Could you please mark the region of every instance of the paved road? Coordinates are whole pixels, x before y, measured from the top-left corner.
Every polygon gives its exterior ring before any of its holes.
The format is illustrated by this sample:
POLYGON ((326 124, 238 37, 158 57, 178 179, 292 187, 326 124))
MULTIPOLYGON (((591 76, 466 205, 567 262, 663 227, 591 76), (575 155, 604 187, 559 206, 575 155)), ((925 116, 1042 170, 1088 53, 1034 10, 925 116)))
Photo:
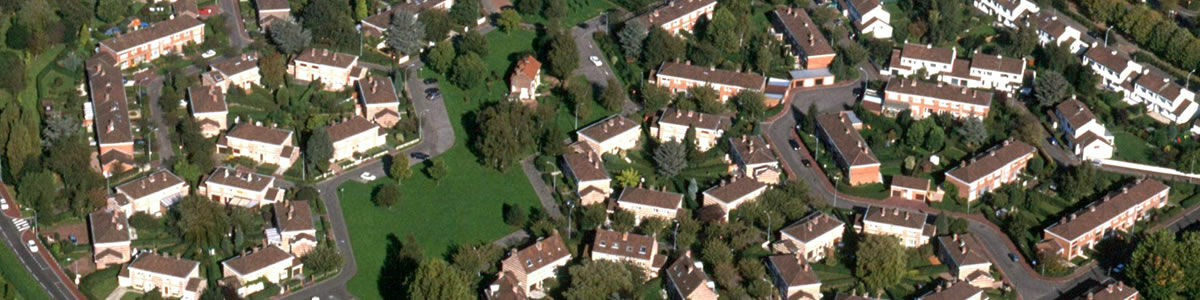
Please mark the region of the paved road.
POLYGON ((561 220, 564 216, 561 211, 561 209, 552 195, 553 192, 551 187, 547 186, 541 176, 541 172, 536 168, 534 160, 537 155, 532 155, 520 161, 521 167, 528 179, 539 199, 544 209, 552 218, 561 220))
POLYGON ((242 49, 254 41, 247 34, 241 15, 240 10, 237 0, 220 0, 219 3, 223 12, 229 17, 226 20, 226 29, 228 32, 231 47, 238 50, 242 49))
MULTIPOLYGON (((164 114, 159 103, 162 93, 162 89, 164 81, 164 77, 160 75, 156 75, 144 83, 147 92, 145 105, 149 105, 151 109, 151 114, 150 119, 153 124, 153 129, 155 134, 154 143, 158 145, 155 150, 159 155, 159 161, 169 161, 174 155, 170 138, 170 134, 171 128, 165 126, 163 119, 164 114)), ((167 99, 167 101, 177 101, 173 99, 167 99)))
POLYGON ((0 183, 0 194, 10 205, 10 210, 0 213, 0 238, 6 246, 13 250, 21 263, 30 273, 39 284, 41 289, 46 291, 52 299, 81 299, 85 297, 68 278, 54 259, 45 251, 46 247, 38 240, 39 253, 32 253, 26 245, 26 241, 36 239, 32 231, 20 231, 13 222, 12 216, 19 216, 18 207, 13 201, 14 199, 6 186, 0 183))
MULTIPOLYGON (((608 27, 600 22, 603 17, 595 17, 571 28, 571 33, 576 44, 579 53, 580 67, 575 73, 578 75, 584 75, 590 82, 601 90, 596 91, 596 95, 599 95, 603 88, 607 87, 607 80, 610 78, 615 78, 615 73, 611 68, 611 61, 603 53, 592 37, 594 33, 608 27), (589 58, 593 56, 600 58, 602 62, 602 66, 596 66, 589 58)), ((636 112, 641 109, 637 104, 632 101, 626 101, 622 108, 622 112, 627 114, 636 112)))

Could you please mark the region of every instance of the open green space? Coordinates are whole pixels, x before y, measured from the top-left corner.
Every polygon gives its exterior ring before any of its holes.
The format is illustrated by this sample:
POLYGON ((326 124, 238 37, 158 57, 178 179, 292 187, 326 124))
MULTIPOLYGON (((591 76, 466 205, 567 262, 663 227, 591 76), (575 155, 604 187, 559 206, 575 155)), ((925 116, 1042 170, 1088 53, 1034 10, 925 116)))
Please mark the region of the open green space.
MULTIPOLYGON (((6 244, 0 243, 0 279, 10 284, 15 287, 17 298, 30 299, 50 299, 49 294, 44 291, 29 272, 24 267, 14 252, 8 248, 6 244)), ((4 295, 7 295, 6 290, 4 295)))
POLYGON ((1114 131, 1113 133, 1115 140, 1116 151, 1115 155, 1116 159, 1139 163, 1152 163, 1150 156, 1152 150, 1150 144, 1137 136, 1127 132, 1121 131, 1114 131))
POLYGON ((120 267, 110 267, 110 268, 99 270, 83 278, 80 283, 79 288, 88 298, 93 300, 98 299, 105 299, 118 285, 117 279, 120 267))

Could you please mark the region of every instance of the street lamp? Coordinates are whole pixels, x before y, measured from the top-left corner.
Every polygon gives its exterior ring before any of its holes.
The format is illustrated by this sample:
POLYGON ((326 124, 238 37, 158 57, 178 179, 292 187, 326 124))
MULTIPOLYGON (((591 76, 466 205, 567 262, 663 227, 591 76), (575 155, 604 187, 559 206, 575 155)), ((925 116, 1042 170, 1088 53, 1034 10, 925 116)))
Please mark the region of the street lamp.
POLYGON ((1191 69, 1193 70, 1189 71, 1187 78, 1185 81, 1185 89, 1187 89, 1190 83, 1190 76, 1194 73, 1196 69, 1191 69))
POLYGON ((1106 30, 1105 37, 1105 42, 1104 44, 1106 48, 1108 44, 1108 39, 1109 33, 1113 27, 1111 24, 1106 30))
POLYGON ((833 192, 834 197, 833 200, 833 207, 836 208, 837 201, 838 195, 838 187, 840 184, 840 177, 842 176, 834 174, 835 188, 833 192))

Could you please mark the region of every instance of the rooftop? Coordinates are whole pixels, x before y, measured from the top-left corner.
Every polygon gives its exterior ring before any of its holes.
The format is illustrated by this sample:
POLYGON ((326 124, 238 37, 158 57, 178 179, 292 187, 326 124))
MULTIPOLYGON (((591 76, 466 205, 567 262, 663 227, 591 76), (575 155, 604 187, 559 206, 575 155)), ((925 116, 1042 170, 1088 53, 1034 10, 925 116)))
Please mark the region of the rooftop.
POLYGON ((345 69, 355 65, 358 57, 353 55, 340 53, 324 49, 310 48, 301 52, 299 56, 294 60, 317 64, 341 68, 345 69))
POLYGON ((751 178, 744 177, 739 179, 740 176, 734 176, 726 181, 723 181, 703 192, 707 196, 711 196, 717 200, 724 203, 731 203, 758 191, 766 190, 767 185, 751 178))
POLYGON ((230 259, 222 262, 222 266, 240 275, 248 275, 279 263, 292 261, 295 257, 277 246, 271 245, 259 250, 230 259))
POLYGON ((152 25, 147 28, 131 32, 99 42, 104 46, 118 53, 126 51, 150 42, 156 40, 190 29, 204 26, 204 23, 195 18, 188 15, 182 15, 172 19, 160 22, 152 25))
POLYGON ((670 209, 678 209, 682 206, 683 194, 647 189, 639 187, 625 187, 616 201, 670 209))
POLYGON ((835 54, 834 50, 823 35, 817 25, 815 25, 804 9, 788 8, 778 8, 772 12, 785 34, 789 35, 794 43, 801 48, 804 54, 808 56, 814 56, 831 55, 835 54))
POLYGON ((188 96, 191 101, 191 108, 193 113, 210 113, 227 112, 228 108, 225 98, 225 94, 218 86, 207 86, 203 87, 187 87, 188 96))
POLYGON ((131 237, 129 224, 126 216, 118 210, 108 211, 103 210, 94 212, 89 215, 89 225, 91 232, 91 241, 95 244, 131 242, 131 237))
POLYGON ((875 206, 870 206, 863 217, 864 221, 887 224, 914 229, 923 230, 926 223, 927 214, 922 212, 896 208, 886 208, 875 206))
POLYGON ((668 108, 663 110, 660 114, 659 122, 669 124, 694 127, 698 130, 723 130, 728 129, 731 123, 728 117, 723 116, 683 110, 675 108, 668 108))
POLYGON ((952 64, 956 56, 955 49, 934 47, 928 44, 924 45, 907 43, 903 47, 901 53, 903 58, 914 59, 947 64, 952 64))
POLYGON ((935 83, 929 83, 916 80, 906 80, 899 77, 894 77, 888 83, 884 92, 894 92, 933 98, 967 104, 982 106, 990 106, 993 94, 968 88, 945 84, 941 82, 935 83))
POLYGON ((256 174, 255 172, 239 169, 233 169, 225 167, 217 167, 207 179, 205 183, 211 183, 234 187, 247 190, 259 192, 266 192, 273 182, 273 177, 256 174))
POLYGON ((876 164, 880 163, 874 155, 867 144, 859 133, 853 127, 850 120, 849 112, 840 112, 838 113, 829 113, 818 115, 816 120, 820 128, 832 142, 835 149, 839 154, 851 167, 855 166, 876 164))
POLYGON ((591 124, 579 130, 578 133, 581 137, 586 137, 594 141, 601 143, 605 142, 614 137, 632 130, 640 129, 639 124, 628 118, 621 115, 614 115, 591 124))
POLYGON ((365 132, 375 131, 376 133, 383 134, 379 126, 358 115, 356 115, 346 120, 331 125, 326 129, 331 141, 335 143, 365 132))
POLYGON ((818 237, 838 228, 844 225, 845 223, 829 215, 822 213, 815 212, 780 230, 781 235, 785 235, 805 243, 810 242, 818 237))
POLYGON ((1023 157, 1035 153, 1036 149, 1032 146, 1019 141, 1012 140, 1008 140, 996 147, 994 147, 984 154, 963 162, 961 166, 946 172, 946 174, 967 183, 973 183, 1005 167, 1023 157))
POLYGON ((292 131, 273 127, 265 127, 257 124, 245 123, 241 123, 231 130, 225 135, 228 137, 274 145, 283 145, 292 134, 292 131))
POLYGON ((171 257, 153 253, 139 255, 129 266, 130 269, 135 269, 180 278, 187 278, 191 273, 199 268, 199 262, 175 257, 171 257))
POLYGON ((1065 217, 1060 221, 1045 229, 1048 232, 1068 240, 1074 240, 1130 209, 1149 200, 1156 195, 1169 191, 1169 187, 1156 180, 1143 180, 1130 186, 1124 187, 1114 195, 1109 195, 1088 205, 1088 206, 1065 217))
POLYGON ((131 198, 138 199, 145 197, 149 195, 177 185, 185 184, 184 180, 167 170, 160 170, 150 175, 121 185, 116 187, 117 192, 127 195, 131 198))
POLYGON ((763 88, 766 80, 764 76, 751 73, 745 73, 719 69, 712 67, 704 67, 672 62, 664 62, 660 67, 657 74, 661 75, 687 79, 712 84, 718 84, 756 90, 763 88))

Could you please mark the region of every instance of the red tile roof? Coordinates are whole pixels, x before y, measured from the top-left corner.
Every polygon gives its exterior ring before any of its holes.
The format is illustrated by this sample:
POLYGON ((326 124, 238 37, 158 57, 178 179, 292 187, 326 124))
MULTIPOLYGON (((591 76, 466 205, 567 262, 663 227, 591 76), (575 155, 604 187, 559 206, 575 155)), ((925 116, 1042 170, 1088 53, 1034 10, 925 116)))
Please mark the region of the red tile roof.
POLYGON ((95 244, 130 242, 132 238, 130 232, 129 224, 126 216, 118 210, 108 211, 102 210, 89 214, 89 227, 91 231, 90 239, 95 244))
POLYGON ((341 68, 348 68, 356 64, 358 57, 353 55, 335 52, 325 49, 310 48, 301 52, 301 54, 294 60, 316 64, 341 68))
POLYGON ((356 81, 360 99, 368 105, 375 104, 398 104, 399 102, 396 91, 394 87, 393 82, 386 77, 380 76, 371 76, 363 80, 356 81))
POLYGON ((582 137, 586 137, 600 143, 607 141, 612 138, 628 131, 640 128, 639 124, 630 119, 620 115, 614 115, 596 122, 578 131, 578 134, 582 137))
POLYGON ((1075 240, 1099 226, 1135 206, 1146 202, 1161 193, 1169 193, 1169 187, 1156 180, 1144 180, 1129 186, 1125 187, 1117 194, 1103 198, 1072 214, 1061 221, 1045 229, 1048 232, 1068 240, 1075 240))
POLYGON ((371 122, 360 116, 356 115, 345 121, 331 125, 326 129, 331 140, 331 141, 335 143, 359 134, 366 132, 374 132, 381 133, 379 126, 371 122))
POLYGON ((158 39, 164 38, 187 30, 199 27, 203 27, 204 23, 195 18, 188 15, 182 15, 172 19, 160 22, 152 25, 147 28, 131 32, 121 35, 99 42, 104 46, 118 53, 126 51, 158 39))
POLYGON ((240 139, 253 141, 275 145, 283 145, 286 140, 292 135, 292 131, 283 129, 263 126, 249 123, 244 123, 238 125, 228 132, 226 136, 240 139))
POLYGON ((985 106, 990 106, 991 104, 993 93, 968 88, 945 84, 941 82, 935 83, 929 83, 916 80, 908 80, 898 77, 894 77, 888 83, 884 93, 889 93, 893 92, 932 98, 974 105, 985 106))
POLYGON ((820 280, 815 271, 812 270, 807 261, 801 256, 790 254, 784 254, 780 255, 771 255, 767 260, 770 265, 772 273, 784 281, 788 287, 794 287, 815 284, 819 284, 820 280))
POLYGON ((1007 166, 1019 159, 1028 155, 1033 155, 1036 150, 1034 147, 1019 141, 1010 140, 1004 142, 1000 146, 992 148, 985 154, 972 159, 967 162, 963 162, 964 165, 946 172, 946 174, 967 183, 972 183, 1007 166))
POLYGON ((655 237, 651 236, 629 233, 624 233, 601 229, 595 231, 595 236, 592 246, 593 253, 601 253, 646 261, 653 261, 656 256, 661 256, 656 253, 658 243, 655 237))
POLYGON ((647 14, 650 24, 657 26, 661 26, 669 22, 701 9, 718 1, 716 0, 676 0, 669 1, 667 5, 658 8, 647 14))
POLYGON ((185 259, 170 257, 153 253, 139 255, 129 266, 129 268, 141 270, 153 273, 171 276, 179 278, 186 278, 199 267, 199 262, 185 259))
MULTIPOLYGON (((272 245, 259 250, 227 260, 221 263, 223 267, 240 275, 247 275, 281 262, 289 262, 295 259, 292 255, 276 246, 272 245)), ((291 266, 292 262, 287 265, 291 266)))
POLYGON ((526 273, 534 272, 558 260, 571 257, 561 237, 556 231, 548 237, 539 241, 532 245, 516 251, 510 259, 516 258, 526 273))
POLYGON ((844 226, 845 223, 838 219, 823 213, 815 212, 780 230, 781 234, 805 243, 810 242, 816 238, 827 233, 832 230, 834 230, 840 226, 844 226))
POLYGON ((136 199, 141 198, 168 188, 186 183, 182 179, 169 171, 165 170, 160 170, 150 175, 116 187, 117 191, 130 197, 136 199))
POLYGON ((952 64, 956 56, 955 51, 949 48, 945 48, 933 47, 929 45, 914 44, 906 43, 902 49, 902 54, 903 58, 914 59, 947 64, 952 64))
POLYGON ((922 212, 896 208, 886 208, 875 206, 870 206, 863 218, 864 221, 868 221, 904 227, 914 229, 923 229, 926 223, 927 214, 922 212))
POLYGON ((678 209, 682 206, 683 195, 676 193, 646 189, 638 187, 625 187, 622 191, 617 201, 650 206, 669 209, 678 209))
POLYGON ((190 100, 192 112, 197 113, 227 112, 228 108, 225 99, 225 94, 219 87, 213 86, 205 87, 190 87, 186 89, 190 100))
POLYGON ((660 75, 669 76, 712 84, 718 84, 755 90, 761 90, 765 83, 765 77, 761 75, 750 73, 745 73, 713 68, 708 68, 686 64, 671 62, 665 62, 660 67, 656 73, 660 75))
POLYGON ((840 112, 838 113, 829 113, 818 115, 816 119, 819 128, 832 142, 835 151, 852 167, 865 165, 878 164, 879 162, 859 133, 852 126, 849 121, 847 112, 840 112))
POLYGON ((727 181, 723 181, 719 184, 703 192, 707 196, 712 196, 714 199, 724 203, 731 203, 744 197, 756 192, 761 191, 766 189, 767 185, 751 178, 746 178, 738 179, 742 176, 735 176, 727 181))
POLYGON ((694 261, 689 251, 674 261, 666 272, 671 284, 685 297, 689 296, 698 289, 705 288, 707 284, 711 283, 710 279, 704 272, 702 263, 694 261))
POLYGON ((818 26, 814 24, 804 9, 789 8, 778 8, 771 12, 779 27, 782 27, 782 31, 789 36, 796 46, 800 47, 805 55, 810 56, 816 56, 831 55, 835 54, 834 50, 821 32, 818 26))
POLYGON ((89 93, 93 105, 97 138, 100 145, 111 144, 132 143, 133 139, 126 95, 123 83, 123 79, 120 69, 116 67, 108 55, 97 55, 87 61, 89 93))

